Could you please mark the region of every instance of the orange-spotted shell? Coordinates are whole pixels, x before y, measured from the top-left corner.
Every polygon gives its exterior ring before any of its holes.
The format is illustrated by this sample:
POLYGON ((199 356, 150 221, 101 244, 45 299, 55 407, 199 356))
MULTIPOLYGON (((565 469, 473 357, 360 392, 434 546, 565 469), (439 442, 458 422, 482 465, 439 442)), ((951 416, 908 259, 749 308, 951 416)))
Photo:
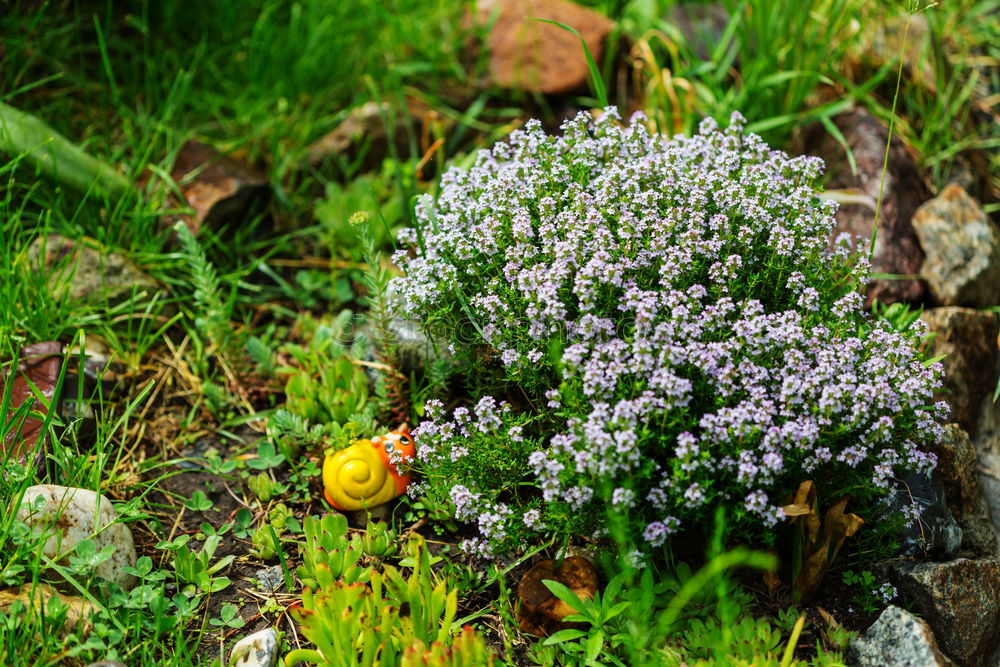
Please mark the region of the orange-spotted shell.
POLYGON ((358 439, 350 446, 327 456, 324 462, 322 475, 326 499, 333 507, 343 510, 357 510, 382 504, 404 493, 411 479, 410 474, 401 474, 389 457, 394 452, 398 452, 399 460, 413 459, 415 448, 407 426, 403 425, 398 429, 387 434, 370 439, 358 439))

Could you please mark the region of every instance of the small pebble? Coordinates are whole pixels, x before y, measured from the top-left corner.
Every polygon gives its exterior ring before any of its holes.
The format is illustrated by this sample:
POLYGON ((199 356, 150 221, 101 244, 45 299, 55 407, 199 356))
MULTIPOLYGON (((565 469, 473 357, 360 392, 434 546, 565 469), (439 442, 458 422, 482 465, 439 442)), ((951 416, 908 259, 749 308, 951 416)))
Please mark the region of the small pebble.
POLYGON ((277 633, 272 627, 245 637, 235 644, 230 654, 229 665, 237 667, 273 667, 277 660, 278 648, 277 633))
POLYGON ((257 570, 256 575, 259 588, 265 592, 272 593, 278 590, 284 582, 283 572, 280 565, 275 565, 257 570))

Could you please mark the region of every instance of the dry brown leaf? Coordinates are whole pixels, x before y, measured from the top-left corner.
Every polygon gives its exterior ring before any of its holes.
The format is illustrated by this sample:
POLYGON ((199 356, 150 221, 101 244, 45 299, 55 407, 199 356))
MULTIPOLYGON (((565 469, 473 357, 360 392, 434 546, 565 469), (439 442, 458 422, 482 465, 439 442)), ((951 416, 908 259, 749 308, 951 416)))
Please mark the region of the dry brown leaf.
POLYGON ((842 625, 827 611, 824 608, 816 606, 815 608, 829 628, 838 629, 842 629, 842 625))
POLYGON ((780 587, 781 583, 780 579, 777 574, 771 571, 765 571, 763 575, 763 581, 767 589, 769 596, 773 598, 780 587))
MULTIPOLYGON (((804 529, 803 556, 801 567, 792 585, 793 595, 796 599, 805 599, 812 595, 819 586, 830 564, 836 557, 846 538, 854 535, 864 524, 864 520, 856 514, 843 514, 849 499, 845 497, 828 509, 824 516, 822 524, 814 511, 800 517, 793 517, 792 522, 801 521, 804 529)), ((803 482, 795 497, 798 501, 807 483, 803 482)), ((815 487, 809 481, 811 496, 815 500, 815 487)), ((806 488, 806 498, 810 494, 806 488)))

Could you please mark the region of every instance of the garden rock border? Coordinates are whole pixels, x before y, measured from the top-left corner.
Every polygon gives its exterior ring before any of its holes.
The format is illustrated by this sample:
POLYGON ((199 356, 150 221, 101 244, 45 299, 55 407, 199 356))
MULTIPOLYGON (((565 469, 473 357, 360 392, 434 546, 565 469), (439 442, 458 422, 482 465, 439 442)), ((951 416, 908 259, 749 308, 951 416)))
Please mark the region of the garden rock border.
POLYGON ((914 609, 926 619, 947 655, 959 664, 969 667, 992 667, 990 657, 1000 644, 1000 565, 1000 559, 971 560, 963 558, 943 563, 920 563, 903 559, 884 561, 876 566, 877 574, 888 580, 898 589, 901 599, 913 605, 914 609))

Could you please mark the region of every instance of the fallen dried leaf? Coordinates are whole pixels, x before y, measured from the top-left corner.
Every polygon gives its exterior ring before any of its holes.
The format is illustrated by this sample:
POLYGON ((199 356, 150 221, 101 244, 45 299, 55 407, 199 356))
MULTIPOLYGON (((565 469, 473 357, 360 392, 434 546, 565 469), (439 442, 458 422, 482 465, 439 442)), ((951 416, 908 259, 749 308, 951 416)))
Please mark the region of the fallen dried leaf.
POLYGON ((799 600, 805 599, 812 595, 819 586, 830 564, 836 557, 846 538, 854 535, 864 524, 864 520, 856 514, 843 514, 849 498, 844 498, 828 509, 821 523, 818 515, 817 492, 813 482, 809 480, 801 483, 792 500, 782 508, 800 528, 799 538, 801 563, 792 583, 793 598, 799 600))

